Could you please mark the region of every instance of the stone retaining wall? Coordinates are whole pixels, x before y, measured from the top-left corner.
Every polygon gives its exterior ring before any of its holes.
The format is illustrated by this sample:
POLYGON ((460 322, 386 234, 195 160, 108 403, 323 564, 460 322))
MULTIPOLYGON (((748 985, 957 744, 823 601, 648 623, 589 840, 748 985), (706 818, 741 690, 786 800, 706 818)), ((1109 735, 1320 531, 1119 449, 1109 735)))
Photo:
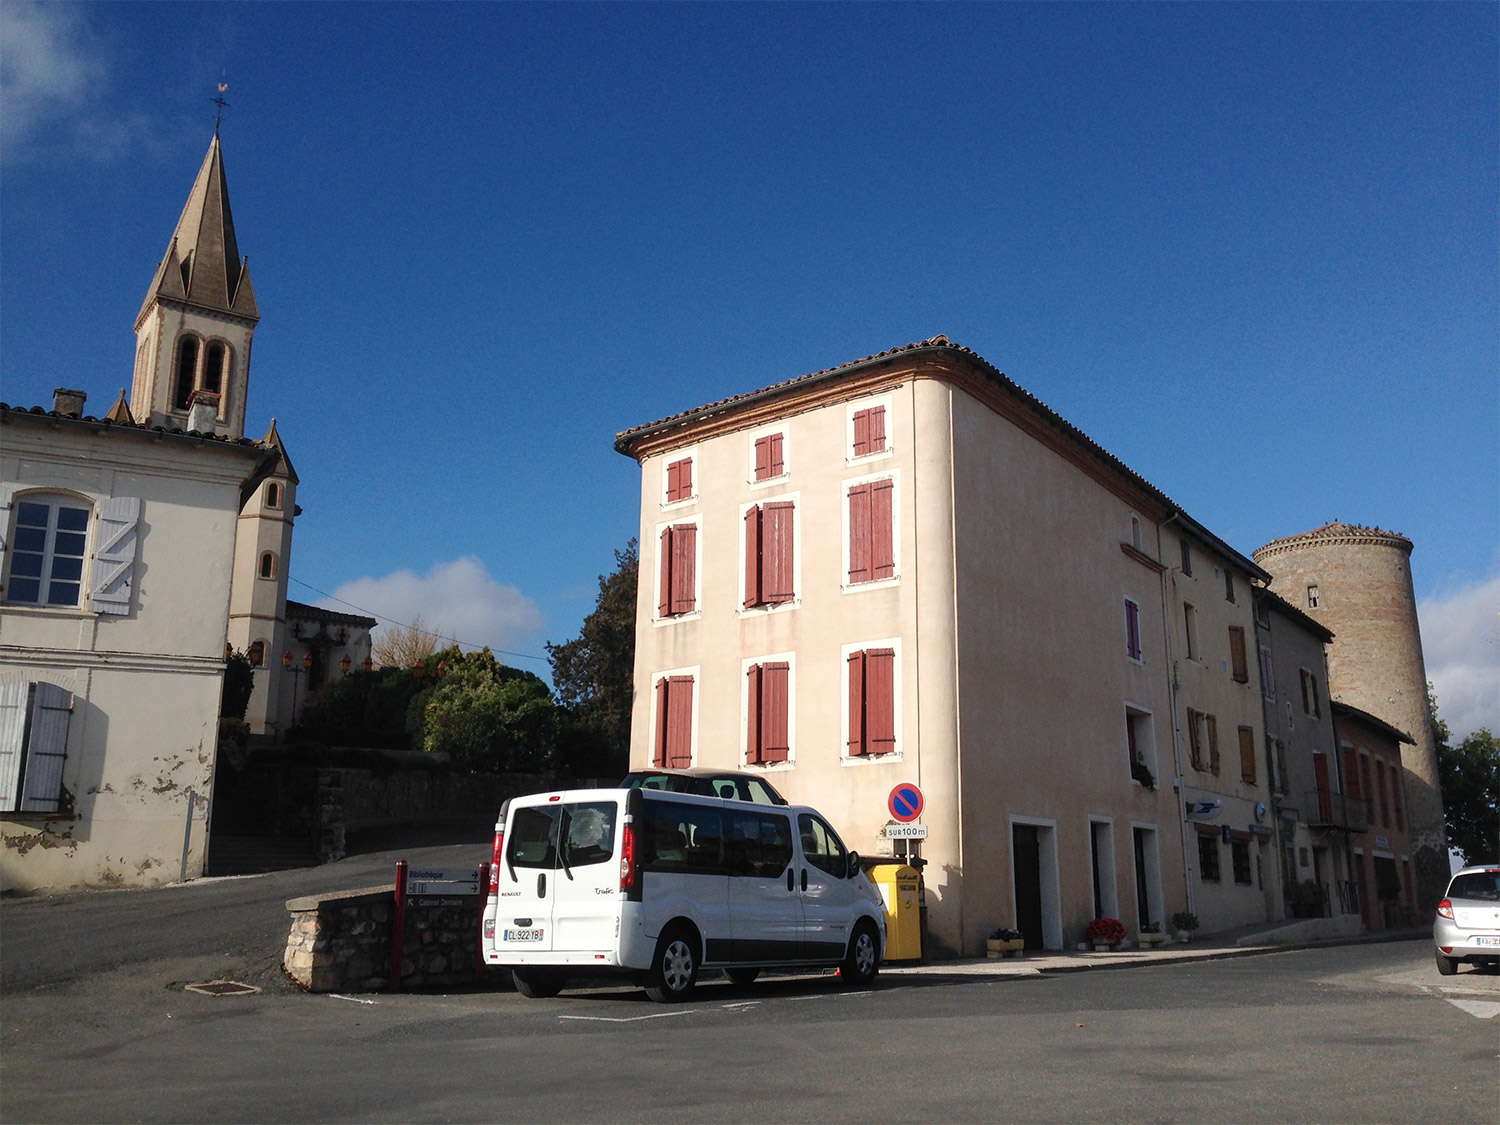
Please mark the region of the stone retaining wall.
MULTIPOLYGON (((384 991, 388 989, 394 913, 394 884, 388 886, 291 899, 286 904, 292 920, 283 964, 287 972, 305 989, 316 992, 384 991)), ((408 907, 405 916, 401 985, 403 989, 475 987, 474 970, 483 900, 477 899, 467 906, 408 907)))

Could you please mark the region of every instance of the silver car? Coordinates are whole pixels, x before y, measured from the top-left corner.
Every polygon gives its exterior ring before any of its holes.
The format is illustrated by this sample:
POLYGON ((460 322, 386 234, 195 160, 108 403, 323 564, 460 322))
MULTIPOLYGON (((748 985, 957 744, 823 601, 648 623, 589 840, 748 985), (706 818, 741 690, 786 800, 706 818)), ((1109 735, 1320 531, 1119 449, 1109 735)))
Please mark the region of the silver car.
POLYGON ((1491 972, 1500 967, 1500 866, 1467 867, 1453 875, 1445 896, 1438 905, 1433 930, 1437 968, 1441 975, 1454 975, 1459 963, 1466 961, 1483 965, 1491 972))

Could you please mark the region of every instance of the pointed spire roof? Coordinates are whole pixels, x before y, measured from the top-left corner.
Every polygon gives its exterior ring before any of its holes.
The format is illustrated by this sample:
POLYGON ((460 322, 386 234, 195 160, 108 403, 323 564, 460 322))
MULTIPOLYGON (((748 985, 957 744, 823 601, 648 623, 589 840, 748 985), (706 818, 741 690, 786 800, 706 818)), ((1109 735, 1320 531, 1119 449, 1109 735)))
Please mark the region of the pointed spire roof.
POLYGON ((276 450, 279 455, 280 465, 284 466, 285 475, 294 484, 299 483, 299 479, 286 451, 285 447, 276 426, 276 420, 272 418, 267 432, 261 440, 260 445, 276 450))
POLYGON ((162 260, 158 266, 137 320, 138 326, 156 299, 166 298, 257 321, 259 317, 246 261, 241 259, 236 242, 218 134, 214 135, 162 260))
POLYGON ((129 410, 126 400, 125 389, 121 388, 116 401, 103 420, 116 424, 134 424, 134 420, 129 410))

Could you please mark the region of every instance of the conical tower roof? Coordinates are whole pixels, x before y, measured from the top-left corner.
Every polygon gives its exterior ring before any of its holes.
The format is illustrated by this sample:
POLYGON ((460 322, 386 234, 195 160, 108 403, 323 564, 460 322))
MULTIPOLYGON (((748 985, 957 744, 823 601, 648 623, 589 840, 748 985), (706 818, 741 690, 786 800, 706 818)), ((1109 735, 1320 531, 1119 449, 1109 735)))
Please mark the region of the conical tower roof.
POLYGON ((256 323, 259 318, 246 262, 240 258, 234 230, 218 134, 214 135, 162 260, 158 266, 137 319, 137 327, 157 300, 164 298, 230 314, 256 323))

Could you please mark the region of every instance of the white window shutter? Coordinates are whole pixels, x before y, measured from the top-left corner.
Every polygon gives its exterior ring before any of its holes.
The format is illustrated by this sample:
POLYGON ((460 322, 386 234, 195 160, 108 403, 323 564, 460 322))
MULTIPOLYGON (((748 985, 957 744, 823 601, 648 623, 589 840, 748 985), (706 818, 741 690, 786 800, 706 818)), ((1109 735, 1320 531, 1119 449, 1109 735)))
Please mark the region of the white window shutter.
POLYGON ((42 681, 37 683, 32 706, 30 733, 27 749, 24 788, 19 810, 25 812, 55 812, 59 810, 68 726, 73 700, 72 693, 54 684, 42 681))
POLYGON ((4 551, 8 543, 14 492, 14 487, 7 484, 0 484, 0 554, 4 551))
POLYGON ((28 681, 18 681, 0 685, 0 811, 15 811, 26 722, 26 707, 29 685, 28 681))
POLYGON ((129 612, 137 547, 137 527, 141 505, 140 499, 133 497, 116 497, 102 501, 98 506, 89 609, 97 613, 125 614, 129 612))

